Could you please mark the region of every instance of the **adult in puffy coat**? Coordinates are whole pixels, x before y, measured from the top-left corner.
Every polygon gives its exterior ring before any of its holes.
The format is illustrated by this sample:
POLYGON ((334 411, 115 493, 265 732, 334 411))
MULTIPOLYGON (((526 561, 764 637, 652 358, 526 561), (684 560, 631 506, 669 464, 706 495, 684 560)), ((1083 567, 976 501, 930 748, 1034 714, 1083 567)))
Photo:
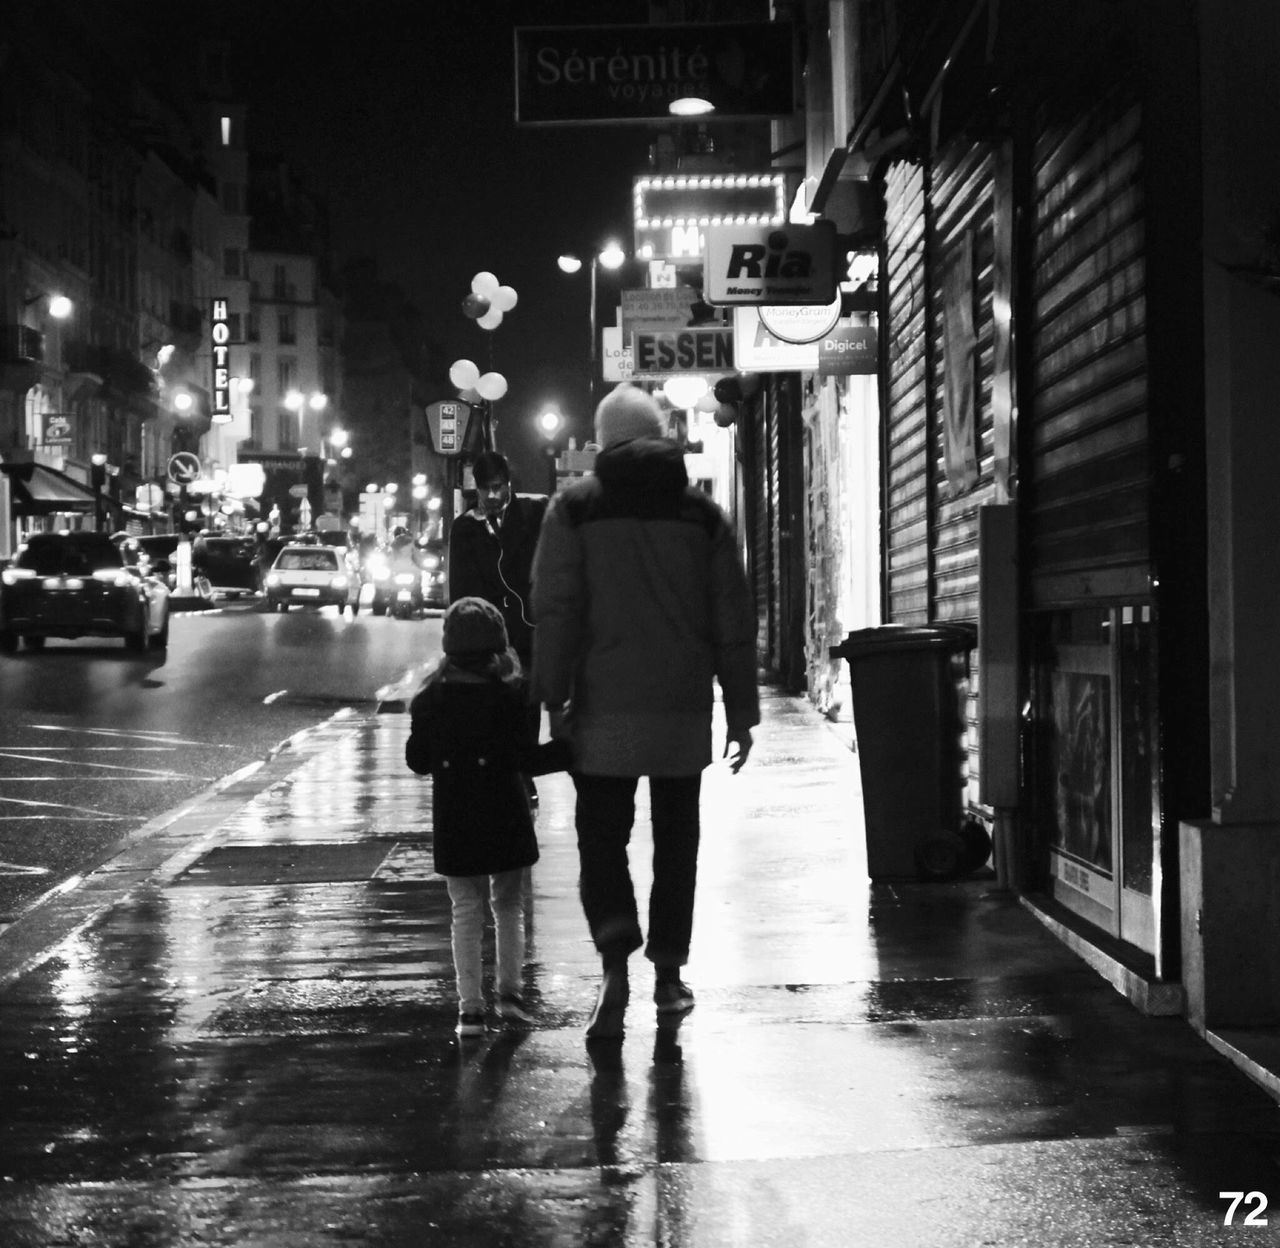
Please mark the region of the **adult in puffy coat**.
POLYGON ((656 400, 638 387, 623 385, 602 400, 596 412, 596 474, 562 490, 550 503, 534 562, 532 596, 535 625, 533 693, 551 712, 554 732, 573 742, 581 901, 604 971, 588 1032, 590 1038, 621 1036, 629 993, 627 958, 642 945, 655 967, 655 1002, 660 1013, 690 1010, 694 997, 679 975, 689 956, 696 882, 701 771, 711 763, 714 681, 721 686, 733 771, 745 763, 759 715, 756 679, 756 617, 730 525, 721 508, 688 481, 680 448, 664 436, 665 422, 656 400), (653 839, 653 882, 649 898, 647 945, 642 934, 627 853, 634 817, 634 795, 640 776, 649 777, 653 839))

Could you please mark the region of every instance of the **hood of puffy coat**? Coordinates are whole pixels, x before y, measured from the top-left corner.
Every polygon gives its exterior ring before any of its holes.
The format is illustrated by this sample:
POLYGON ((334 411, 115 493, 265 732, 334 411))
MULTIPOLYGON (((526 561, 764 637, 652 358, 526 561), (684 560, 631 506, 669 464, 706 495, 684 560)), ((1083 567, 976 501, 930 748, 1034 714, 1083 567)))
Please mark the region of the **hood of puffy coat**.
POLYGON ((595 464, 595 473, 602 485, 612 489, 679 494, 689 485, 682 449, 668 438, 637 438, 614 444, 598 453, 595 464))

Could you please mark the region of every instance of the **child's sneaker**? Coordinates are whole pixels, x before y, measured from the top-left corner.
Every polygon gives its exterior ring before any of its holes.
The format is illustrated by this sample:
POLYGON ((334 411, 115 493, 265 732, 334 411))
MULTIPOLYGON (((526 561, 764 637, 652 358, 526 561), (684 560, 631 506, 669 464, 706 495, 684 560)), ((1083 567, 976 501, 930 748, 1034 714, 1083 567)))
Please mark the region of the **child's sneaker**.
POLYGON ((686 1013, 694 1008, 694 996, 690 988, 683 981, 676 979, 658 981, 654 990, 654 999, 657 1013, 664 1014, 686 1013))
POLYGON ((461 1038, 471 1038, 483 1036, 486 1032, 486 1023, 484 1015, 479 1013, 465 1013, 460 1013, 455 1033, 461 1038))
POLYGON ((532 1026, 536 1021, 533 1015, 529 1013, 524 999, 519 994, 501 994, 498 1000, 497 1011, 500 1018, 509 1023, 525 1026, 532 1026))

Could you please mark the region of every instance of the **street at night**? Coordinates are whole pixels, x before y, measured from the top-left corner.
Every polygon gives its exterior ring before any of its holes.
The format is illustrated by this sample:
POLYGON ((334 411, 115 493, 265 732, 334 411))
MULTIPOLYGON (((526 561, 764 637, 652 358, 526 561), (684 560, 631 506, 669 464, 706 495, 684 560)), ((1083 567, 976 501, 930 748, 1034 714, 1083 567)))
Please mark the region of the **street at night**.
POLYGON ((267 756, 290 737, 345 708, 365 711, 375 705, 377 690, 439 655, 439 616, 413 621, 336 614, 333 608, 268 616, 259 599, 221 600, 216 609, 175 613, 165 654, 133 655, 116 640, 52 640, 43 651, 23 653, 0 661, 0 698, 6 710, 0 725, 0 913, 10 922, 31 900, 97 861, 102 853, 146 821, 267 756))
POLYGON ((1280 1242, 1280 489, 1280 91, 1280 4, 1266 0, 8 0, 0 17, 0 1248, 1247 1248, 1280 1242))

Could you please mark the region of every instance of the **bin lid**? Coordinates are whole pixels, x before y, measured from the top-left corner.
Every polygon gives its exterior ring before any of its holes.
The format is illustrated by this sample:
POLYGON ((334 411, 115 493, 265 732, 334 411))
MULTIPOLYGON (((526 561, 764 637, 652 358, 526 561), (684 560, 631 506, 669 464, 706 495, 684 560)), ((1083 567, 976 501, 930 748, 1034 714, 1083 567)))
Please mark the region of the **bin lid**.
POLYGON ((889 624, 852 631, 841 644, 830 648, 830 658, 852 659, 874 654, 916 650, 941 649, 952 651, 968 650, 975 647, 977 638, 976 626, 970 623, 957 621, 953 622, 939 622, 923 625, 889 624))

